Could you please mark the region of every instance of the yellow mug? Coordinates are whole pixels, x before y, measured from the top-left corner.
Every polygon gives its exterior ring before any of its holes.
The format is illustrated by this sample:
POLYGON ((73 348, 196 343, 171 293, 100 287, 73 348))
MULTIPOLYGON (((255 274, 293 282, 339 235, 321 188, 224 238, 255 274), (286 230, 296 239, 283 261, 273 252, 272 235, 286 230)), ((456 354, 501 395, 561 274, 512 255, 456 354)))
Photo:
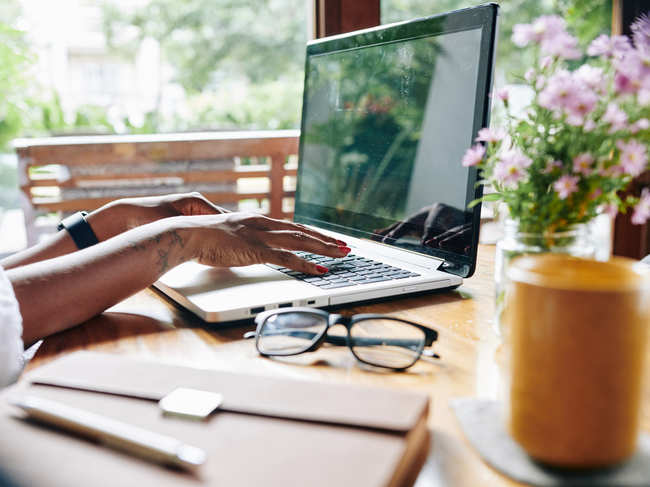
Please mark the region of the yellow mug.
POLYGON ((508 270, 509 285, 505 305, 506 343, 510 353, 509 377, 508 426, 512 437, 536 460, 559 468, 597 468, 619 463, 635 451, 639 428, 647 329, 650 324, 650 267, 623 257, 601 262, 554 254, 544 254, 535 256, 523 256, 513 260, 508 270))

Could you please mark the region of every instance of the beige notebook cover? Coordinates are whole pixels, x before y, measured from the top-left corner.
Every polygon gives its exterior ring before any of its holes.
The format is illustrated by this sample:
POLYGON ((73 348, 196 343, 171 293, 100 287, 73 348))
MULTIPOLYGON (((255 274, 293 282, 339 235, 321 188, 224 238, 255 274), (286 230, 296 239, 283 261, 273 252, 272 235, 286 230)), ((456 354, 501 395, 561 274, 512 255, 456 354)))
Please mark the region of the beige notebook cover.
POLYGON ((77 352, 27 374, 31 385, 24 382, 4 391, 0 397, 0 466, 24 486, 200 486, 359 486, 378 487, 411 485, 428 454, 429 434, 426 423, 429 405, 426 395, 384 389, 326 384, 173 366, 90 352, 77 352), (101 414, 180 439, 205 450, 209 458, 196 475, 160 466, 59 431, 25 421, 20 412, 7 404, 6 397, 19 390, 101 414), (162 415, 156 401, 178 387, 187 387, 222 393, 223 405, 204 422, 162 415))

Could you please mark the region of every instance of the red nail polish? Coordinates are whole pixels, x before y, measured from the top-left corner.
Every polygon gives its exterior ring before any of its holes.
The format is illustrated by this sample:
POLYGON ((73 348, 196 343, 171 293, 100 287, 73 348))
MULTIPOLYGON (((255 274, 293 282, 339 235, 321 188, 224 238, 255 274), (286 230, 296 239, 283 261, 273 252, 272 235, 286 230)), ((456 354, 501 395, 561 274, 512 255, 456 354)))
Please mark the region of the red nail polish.
POLYGON ((340 245, 339 250, 347 254, 348 253, 351 251, 351 248, 345 246, 341 246, 340 245))
POLYGON ((328 272, 329 270, 329 269, 325 267, 320 265, 316 265, 316 268, 318 272, 323 274, 328 272))
POLYGON ((347 246, 347 243, 343 241, 339 240, 336 240, 336 243, 340 246, 347 246))

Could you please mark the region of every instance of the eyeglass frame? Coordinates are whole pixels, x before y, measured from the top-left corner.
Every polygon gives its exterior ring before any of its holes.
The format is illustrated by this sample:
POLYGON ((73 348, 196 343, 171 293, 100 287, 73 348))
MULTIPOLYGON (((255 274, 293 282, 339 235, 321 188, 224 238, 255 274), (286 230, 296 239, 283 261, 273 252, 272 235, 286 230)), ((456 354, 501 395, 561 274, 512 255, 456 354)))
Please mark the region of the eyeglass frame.
POLYGON ((427 351, 424 347, 431 347, 438 338, 438 334, 436 330, 411 321, 386 315, 373 313, 355 314, 351 316, 346 316, 315 308, 305 307, 291 307, 289 308, 273 309, 257 314, 254 320, 257 326, 254 335, 250 332, 245 334, 243 338, 255 338, 256 349, 260 355, 267 357, 293 356, 316 351, 326 342, 338 346, 347 346, 357 361, 368 365, 398 371, 403 371, 413 366, 423 355, 437 359, 441 357, 436 353, 427 351), (355 323, 370 319, 386 319, 401 322, 416 327, 424 333, 425 337, 424 345, 420 348, 416 357, 409 365, 401 367, 394 367, 372 363, 362 359, 355 353, 351 341, 350 330, 355 323), (260 332, 266 321, 272 316, 299 312, 303 312, 320 316, 324 318, 327 325, 310 347, 303 351, 286 353, 266 353, 260 350, 259 341, 261 336, 260 332), (344 338, 345 342, 341 344, 343 337, 333 336, 328 335, 329 329, 337 325, 343 325, 348 331, 344 338))

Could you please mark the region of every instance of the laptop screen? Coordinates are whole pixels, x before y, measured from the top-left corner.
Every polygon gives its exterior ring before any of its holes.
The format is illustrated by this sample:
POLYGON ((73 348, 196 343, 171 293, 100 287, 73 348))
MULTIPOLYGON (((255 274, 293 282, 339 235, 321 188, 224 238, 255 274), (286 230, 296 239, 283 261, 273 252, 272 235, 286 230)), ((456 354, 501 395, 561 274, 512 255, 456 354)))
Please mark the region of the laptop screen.
POLYGON ((450 260, 461 275, 467 275, 475 257, 478 229, 474 210, 467 210, 467 204, 477 196, 475 170, 461 166, 461 158, 478 130, 487 120, 484 108, 487 91, 486 76, 487 63, 480 61, 487 57, 485 37, 492 34, 473 16, 466 26, 452 15, 429 18, 318 43, 308 48, 301 139, 300 165, 296 201, 295 219, 343 233, 450 260))

